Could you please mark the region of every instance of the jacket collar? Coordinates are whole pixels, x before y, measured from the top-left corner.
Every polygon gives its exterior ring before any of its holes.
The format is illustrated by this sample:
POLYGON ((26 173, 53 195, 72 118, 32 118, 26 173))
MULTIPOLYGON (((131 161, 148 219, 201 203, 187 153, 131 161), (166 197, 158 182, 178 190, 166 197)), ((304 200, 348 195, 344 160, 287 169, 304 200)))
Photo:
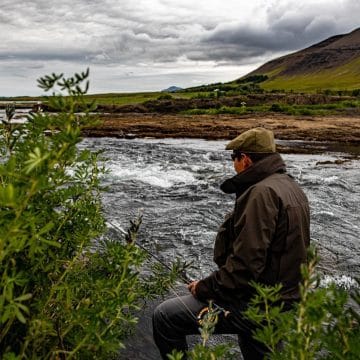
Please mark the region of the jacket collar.
POLYGON ((236 193, 237 197, 241 195, 244 191, 254 184, 275 173, 282 173, 286 172, 286 167, 284 162, 279 153, 274 153, 270 155, 259 161, 258 161, 242 172, 226 180, 221 184, 220 188, 223 192, 228 193, 236 193))

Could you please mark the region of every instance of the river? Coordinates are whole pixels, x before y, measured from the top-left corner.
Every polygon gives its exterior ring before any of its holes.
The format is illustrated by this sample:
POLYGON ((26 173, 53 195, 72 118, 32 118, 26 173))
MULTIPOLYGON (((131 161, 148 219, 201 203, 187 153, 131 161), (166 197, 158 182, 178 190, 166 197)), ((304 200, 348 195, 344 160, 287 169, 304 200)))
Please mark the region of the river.
MULTIPOLYGON (((103 180, 108 189, 103 198, 106 215, 109 221, 124 228, 128 225, 129 220, 137 215, 140 210, 143 214, 143 221, 138 241, 167 262, 169 259, 180 258, 195 265, 188 271, 191 278, 201 278, 213 270, 212 253, 214 238, 225 214, 232 210, 234 197, 221 192, 219 186, 224 179, 234 175, 230 153, 224 150, 226 141, 209 141, 193 139, 142 139, 128 140, 108 138, 88 138, 83 141, 82 146, 95 150, 103 149, 108 160, 107 165, 110 171, 103 180)), ((334 280, 340 285, 349 286, 355 284, 354 277, 360 277, 360 164, 358 159, 340 164, 331 163, 344 156, 340 152, 313 155, 288 154, 282 155, 287 165, 288 172, 295 177, 309 198, 311 209, 311 234, 312 242, 317 245, 322 259, 319 268, 323 274, 323 282, 334 280)))
MULTIPOLYGON (((130 219, 137 215, 140 209, 143 213, 143 224, 138 239, 151 251, 166 259, 178 257, 196 264, 189 272, 190 277, 197 278, 205 276, 214 268, 212 261, 212 248, 217 229, 226 213, 232 210, 234 200, 233 196, 223 194, 218 187, 224 179, 234 174, 229 154, 224 149, 226 141, 207 141, 198 139, 143 139, 125 140, 113 138, 86 138, 81 145, 96 150, 104 149, 110 172, 104 179, 104 183, 109 186, 109 191, 104 194, 104 204, 106 215, 110 222, 126 227, 130 219)), ((349 286, 355 283, 354 278, 360 276, 360 160, 355 160, 341 164, 320 164, 327 161, 342 159, 344 154, 339 152, 325 152, 320 155, 282 155, 288 166, 288 172, 295 177, 309 197, 311 208, 311 234, 313 242, 319 249, 322 261, 320 265, 325 283, 335 279, 340 285, 349 286)), ((30 109, 17 109, 13 122, 24 122, 30 109)), ((351 146, 348 150, 360 154, 359 146, 351 146)), ((0 108, 0 120, 5 117, 5 110, 0 108)), ((283 141, 287 145, 292 144, 288 141, 283 141)))

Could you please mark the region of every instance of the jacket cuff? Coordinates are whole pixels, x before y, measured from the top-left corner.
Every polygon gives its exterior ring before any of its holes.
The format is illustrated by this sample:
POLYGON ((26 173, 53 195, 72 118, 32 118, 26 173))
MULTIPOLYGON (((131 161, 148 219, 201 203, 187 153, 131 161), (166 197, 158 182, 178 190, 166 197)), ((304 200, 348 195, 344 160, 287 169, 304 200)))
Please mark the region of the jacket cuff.
POLYGON ((214 292, 209 285, 210 285, 211 281, 208 280, 210 280, 209 278, 211 277, 208 277, 204 279, 199 281, 196 287, 196 296, 199 300, 204 301, 215 300, 215 294, 214 292))

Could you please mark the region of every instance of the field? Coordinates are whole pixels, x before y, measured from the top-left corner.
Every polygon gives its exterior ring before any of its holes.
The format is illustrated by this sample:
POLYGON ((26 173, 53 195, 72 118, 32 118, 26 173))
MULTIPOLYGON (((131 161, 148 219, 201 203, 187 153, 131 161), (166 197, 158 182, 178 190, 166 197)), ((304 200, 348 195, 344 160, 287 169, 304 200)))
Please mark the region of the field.
MULTIPOLYGON (((102 105, 117 105, 119 106, 124 105, 128 105, 139 104, 151 100, 156 100, 165 94, 161 92, 140 92, 138 93, 123 93, 115 94, 117 93, 99 94, 87 95, 86 98, 90 100, 95 100, 97 104, 102 105)), ((174 93, 171 97, 178 98, 182 98, 187 99, 194 95, 194 93, 174 93)))
MULTIPOLYGON (((241 132, 252 127, 262 126, 273 130, 277 139, 328 142, 340 145, 351 145, 355 153, 360 153, 360 96, 333 96, 322 94, 270 93, 260 93, 231 96, 225 93, 210 91, 200 91, 188 91, 172 93, 157 92, 145 93, 101 94, 86 95, 88 102, 96 101, 98 108, 97 115, 101 120, 101 124, 95 128, 88 128, 84 131, 84 135, 97 137, 101 136, 120 137, 153 137, 157 138, 172 137, 182 138, 187 137, 209 139, 230 139, 236 136, 241 132)), ((29 103, 20 101, 41 101, 45 110, 52 110, 46 108, 46 98, 27 98, 20 100, 15 98, 17 107, 29 107, 29 103)), ((298 146, 297 151, 309 151, 298 146)), ((0 101, 0 107, 4 107, 6 102, 0 101)), ((289 150, 281 146, 283 152, 289 150)))
MULTIPOLYGON (((126 93, 115 93, 93 94, 89 94, 84 97, 90 102, 95 100, 98 105, 118 105, 116 106, 139 104, 151 100, 156 100, 160 97, 167 93, 160 92, 148 92, 126 93)), ((19 105, 26 104, 26 102, 46 102, 46 97, 27 97, 0 97, 0 103, 15 102, 19 105)), ((194 96, 197 96, 198 92, 182 92, 180 93, 173 93, 171 96, 174 98, 179 98, 188 99, 194 96)))

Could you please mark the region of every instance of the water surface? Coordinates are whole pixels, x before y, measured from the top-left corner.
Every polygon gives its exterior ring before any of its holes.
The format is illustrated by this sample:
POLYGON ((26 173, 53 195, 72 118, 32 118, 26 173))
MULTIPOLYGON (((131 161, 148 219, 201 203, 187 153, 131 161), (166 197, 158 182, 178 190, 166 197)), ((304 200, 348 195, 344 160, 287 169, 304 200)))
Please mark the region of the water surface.
MULTIPOLYGON (((214 267, 212 260, 212 249, 217 230, 225 214, 232 211, 235 196, 222 193, 219 186, 224 179, 234 175, 229 152, 223 151, 226 141, 209 141, 193 139, 148 139, 128 140, 108 138, 93 139, 89 138, 83 141, 82 146, 95 150, 104 149, 110 171, 103 180, 109 190, 104 194, 104 205, 108 221, 125 228, 129 222, 139 211, 143 211, 143 222, 138 241, 166 261, 179 257, 184 260, 193 262, 194 266, 189 272, 191 277, 200 278, 207 275, 214 267)), ((343 157, 342 153, 330 153, 321 155, 283 155, 289 171, 303 188, 309 199, 311 207, 311 233, 312 241, 317 244, 322 257, 321 270, 328 275, 324 280, 334 279, 343 284, 350 284, 353 278, 360 275, 360 231, 359 227, 360 199, 360 174, 359 159, 339 165, 335 164, 318 164, 325 161, 333 161, 343 157)))

